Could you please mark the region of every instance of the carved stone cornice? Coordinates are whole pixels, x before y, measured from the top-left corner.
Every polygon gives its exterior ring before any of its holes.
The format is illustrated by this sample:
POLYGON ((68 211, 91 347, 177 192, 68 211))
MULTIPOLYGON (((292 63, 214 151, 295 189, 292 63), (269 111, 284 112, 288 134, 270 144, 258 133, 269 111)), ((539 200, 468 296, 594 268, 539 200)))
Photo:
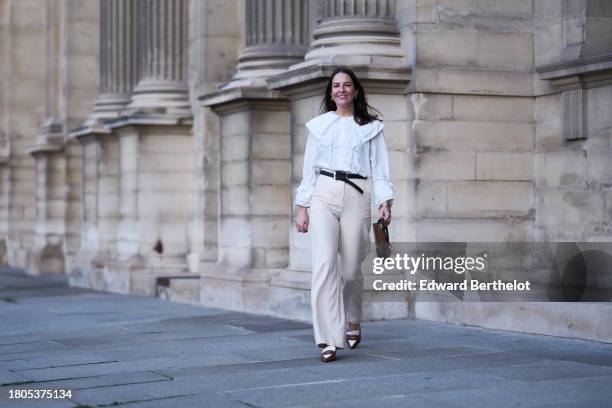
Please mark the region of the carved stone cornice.
POLYGON ((536 71, 542 80, 550 80, 553 86, 558 89, 563 90, 597 87, 612 84, 612 52, 610 54, 551 64, 536 67, 536 71))
POLYGON ((287 105, 288 101, 285 95, 278 91, 274 91, 259 87, 239 87, 220 91, 205 95, 199 98, 202 106, 211 108, 217 114, 222 116, 231 113, 242 111, 253 107, 264 108, 268 111, 277 110, 281 110, 285 111, 289 109, 287 105))
POLYGON ((90 124, 86 124, 77 128, 70 130, 70 138, 81 138, 89 136, 98 136, 107 135, 111 133, 110 129, 101 122, 90 124))
POLYGON ((407 94, 412 74, 412 68, 396 61, 391 64, 385 64, 377 63, 376 57, 360 56, 344 56, 340 55, 321 59, 314 61, 307 61, 301 64, 293 66, 291 70, 267 78, 268 88, 272 90, 278 90, 290 97, 294 94, 299 94, 300 96, 317 95, 321 93, 323 83, 327 80, 337 66, 342 65, 349 66, 361 80, 368 82, 368 91, 385 94, 407 94))
POLYGON ((41 127, 37 136, 37 143, 35 144, 26 146, 24 151, 34 156, 42 154, 53 153, 62 151, 64 148, 64 144, 65 134, 64 123, 60 121, 54 121, 50 120, 41 127))
POLYGON ((599 55, 601 56, 588 57, 537 67, 536 69, 541 79, 551 81, 552 86, 562 93, 563 103, 563 136, 566 141, 578 140, 587 138, 587 123, 586 93, 585 89, 599 87, 612 84, 612 54, 599 55))
POLYGON ((192 117, 183 117, 168 115, 142 115, 138 114, 136 115, 125 116, 104 123, 106 127, 111 130, 122 127, 129 126, 193 126, 193 121, 192 117))

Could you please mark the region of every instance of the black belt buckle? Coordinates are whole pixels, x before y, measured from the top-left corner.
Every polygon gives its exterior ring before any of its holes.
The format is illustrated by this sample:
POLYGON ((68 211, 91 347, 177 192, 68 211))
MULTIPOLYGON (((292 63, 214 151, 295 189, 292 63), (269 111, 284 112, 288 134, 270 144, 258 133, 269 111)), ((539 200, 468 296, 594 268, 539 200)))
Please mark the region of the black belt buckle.
POLYGON ((367 179, 365 177, 341 171, 328 172, 324 170, 321 170, 321 174, 331 177, 336 180, 345 182, 357 190, 361 194, 363 194, 363 190, 356 184, 349 179, 352 178, 367 179))

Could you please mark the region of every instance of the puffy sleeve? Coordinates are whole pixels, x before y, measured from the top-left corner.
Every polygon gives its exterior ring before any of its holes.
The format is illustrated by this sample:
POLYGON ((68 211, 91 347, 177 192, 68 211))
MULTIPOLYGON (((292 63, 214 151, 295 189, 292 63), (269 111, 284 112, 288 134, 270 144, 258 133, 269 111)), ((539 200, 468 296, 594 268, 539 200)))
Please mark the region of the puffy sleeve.
POLYGON ((394 186, 389 180, 389 163, 387 149, 384 137, 384 133, 381 129, 376 136, 369 140, 370 148, 370 161, 373 186, 373 193, 376 206, 379 207, 384 201, 394 199, 394 186))
POLYGON ((304 207, 310 207, 310 201, 313 194, 316 180, 318 174, 314 168, 315 156, 317 149, 318 139, 310 132, 308 136, 305 150, 302 176, 302 180, 296 191, 296 205, 304 207))

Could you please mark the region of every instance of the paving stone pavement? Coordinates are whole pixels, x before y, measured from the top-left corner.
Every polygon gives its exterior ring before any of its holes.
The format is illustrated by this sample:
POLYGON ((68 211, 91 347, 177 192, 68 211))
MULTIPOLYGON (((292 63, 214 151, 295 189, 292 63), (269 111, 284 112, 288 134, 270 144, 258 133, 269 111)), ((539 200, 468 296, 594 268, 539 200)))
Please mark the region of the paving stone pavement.
POLYGON ((320 363, 309 324, 170 302, 153 298, 119 295, 67 287, 65 277, 32 277, 13 269, 0 269, 0 407, 91 407, 124 406, 131 408, 186 407, 461 407, 612 407, 612 345, 578 340, 506 332, 412 320, 368 322, 363 325, 364 341, 358 350, 339 350, 337 363, 320 363), (72 397, 68 399, 10 399, 11 390, 71 389, 72 397))

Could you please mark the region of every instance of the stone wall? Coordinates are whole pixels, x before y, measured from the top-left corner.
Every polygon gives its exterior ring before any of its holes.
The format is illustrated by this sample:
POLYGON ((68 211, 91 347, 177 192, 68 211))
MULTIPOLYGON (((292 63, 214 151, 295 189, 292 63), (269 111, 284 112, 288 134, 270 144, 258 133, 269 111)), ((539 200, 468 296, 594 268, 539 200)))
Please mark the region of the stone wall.
POLYGON ((506 2, 493 5, 483 2, 469 2, 469 8, 450 1, 421 2, 411 20, 407 19, 405 28, 414 39, 415 69, 410 100, 414 116, 411 148, 414 156, 415 220, 417 241, 499 241, 530 240, 533 226, 533 194, 534 102, 532 97, 533 41, 531 30, 531 1, 506 2))
MULTIPOLYGON (((471 66, 477 71, 478 79, 466 73, 452 81, 452 92, 467 92, 473 95, 435 96, 446 101, 445 108, 438 108, 431 139, 445 141, 436 148, 453 147, 443 171, 465 180, 449 182, 446 192, 446 215, 466 219, 448 231, 452 240, 529 241, 611 241, 606 199, 610 183, 610 119, 602 110, 610 110, 610 92, 600 57, 611 51, 594 34, 609 17, 605 2, 590 1, 580 2, 556 1, 533 2, 533 16, 530 2, 506 2, 497 9, 475 7, 465 14, 458 14, 450 2, 437 1, 431 8, 418 8, 435 25, 468 28, 461 44, 461 32, 453 32, 451 41, 436 41, 424 50, 426 58, 438 48, 449 44, 437 57, 438 62, 450 58, 449 65, 471 66), (454 162, 451 156, 465 149, 467 156, 454 162), (566 70, 568 66, 582 66, 579 74, 566 70), (467 219, 483 217, 480 227, 467 219), (469 51, 453 55, 453 48, 469 51), (594 55, 596 68, 589 65, 594 55), (524 24, 532 19, 534 25, 524 24), (475 165, 462 167, 467 162, 475 165)), ((557 303, 543 304, 454 304, 418 304, 416 316, 428 319, 531 332, 580 337, 609 341, 611 332, 605 317, 610 310, 609 304, 591 305, 582 303, 569 306, 557 303), (584 313, 589 313, 589 323, 583 321, 584 313)), ((608 271, 595 268, 588 277, 587 284, 609 287, 608 271)), ((420 82, 417 68, 416 87, 425 83, 439 89, 448 73, 430 77, 420 82)), ((413 94, 418 130, 422 98, 413 94)), ((439 240, 444 234, 423 236, 418 240, 439 240)), ((427 177, 436 177, 436 170, 431 167, 422 173, 427 177)), ((421 55, 416 29, 417 65, 421 55)), ((610 32, 605 30, 599 33, 604 38, 609 38, 610 32)), ((439 196, 431 198, 432 202, 443 200, 439 196)), ((443 205, 435 213, 443 214, 443 205)))
MULTIPOLYGON (((609 241, 611 232, 609 207, 610 187, 612 183, 612 151, 610 147, 610 130, 612 126, 610 115, 612 88, 600 79, 600 73, 589 74, 588 65, 580 76, 564 72, 545 75, 552 80, 537 96, 535 110, 537 120, 535 165, 536 171, 536 224, 538 239, 548 241, 609 241), (571 134, 567 121, 571 117, 579 120, 579 134, 571 134), (570 104, 569 99, 578 97, 579 104, 570 104)), ((586 61, 591 57, 610 53, 611 30, 601 30, 603 25, 612 23, 612 10, 606 2, 588 1, 583 4, 559 3, 554 7, 536 6, 536 66, 561 69, 564 63, 586 61), (562 41, 552 41, 553 35, 561 34, 562 41)))

